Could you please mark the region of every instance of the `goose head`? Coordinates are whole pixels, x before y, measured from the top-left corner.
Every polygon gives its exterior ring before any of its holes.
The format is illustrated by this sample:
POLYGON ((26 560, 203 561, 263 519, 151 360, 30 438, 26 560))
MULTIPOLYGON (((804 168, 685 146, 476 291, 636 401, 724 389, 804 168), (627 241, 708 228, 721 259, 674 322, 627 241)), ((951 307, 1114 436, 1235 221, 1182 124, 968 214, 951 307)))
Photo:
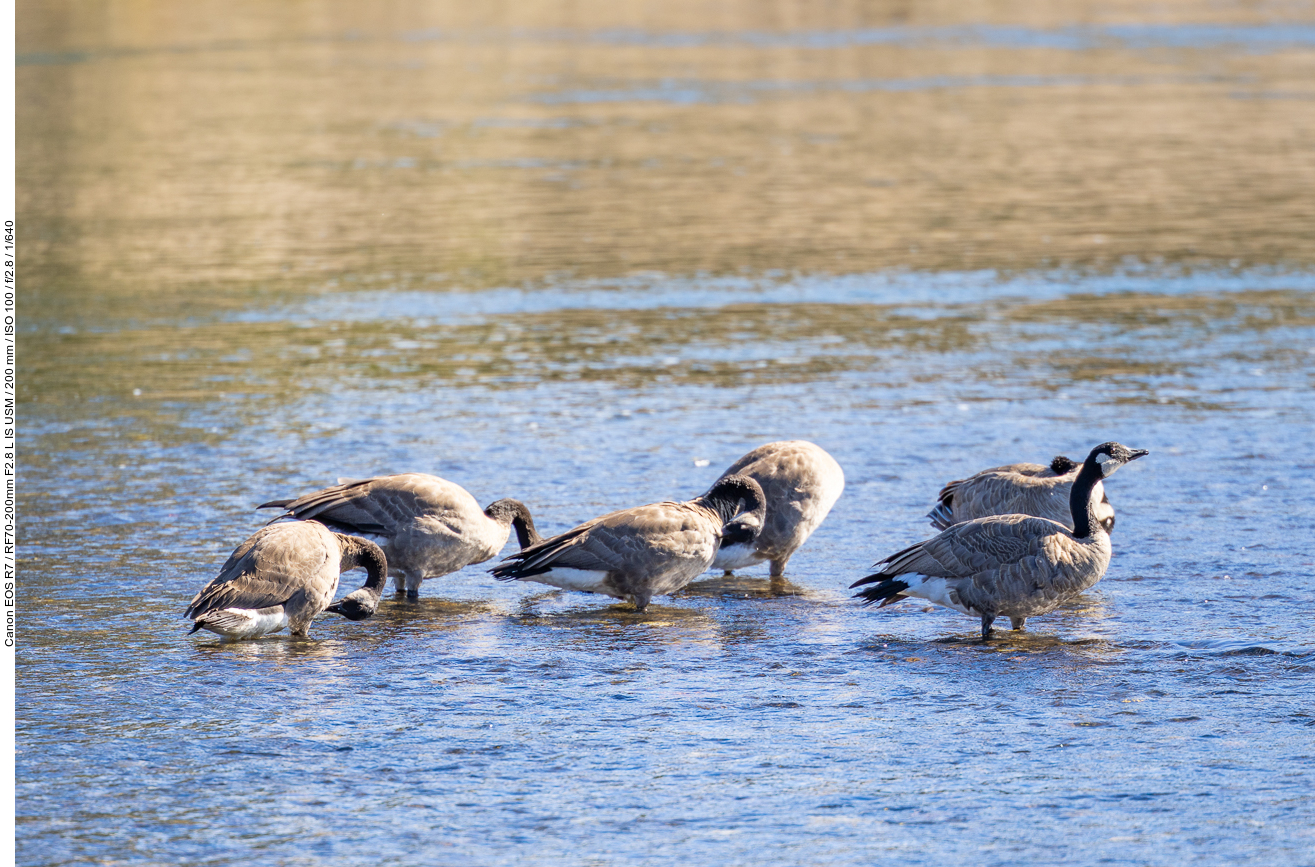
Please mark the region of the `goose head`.
POLYGON ((751 544, 761 532, 765 520, 766 506, 765 496, 758 482, 745 475, 732 475, 719 480, 700 500, 719 514, 723 521, 720 545, 751 544))
POLYGON ((484 511, 486 516, 504 526, 513 526, 516 530, 519 544, 522 549, 542 541, 529 510, 522 502, 511 498, 504 498, 491 503, 484 511))
POLYGON ((345 616, 348 620, 358 621, 367 619, 375 613, 380 598, 380 594, 369 589, 363 588, 353 592, 336 603, 327 607, 325 611, 345 616))
POLYGON ((1149 454, 1149 450, 1131 449, 1116 442, 1107 442, 1095 447, 1086 459, 1085 464, 1093 465, 1099 468, 1101 479, 1108 478, 1122 466, 1145 455, 1149 454))
POLYGON ((1098 529, 1103 535, 1113 523, 1106 524, 1106 520, 1112 517, 1112 511, 1102 512, 1109 506, 1104 500, 1103 481, 1125 464, 1149 454, 1148 450, 1131 449, 1116 442, 1107 442, 1094 447, 1084 462, 1072 486, 1069 499, 1075 539, 1085 539, 1098 529), (1096 496, 1098 485, 1100 496, 1096 496))
POLYGON ((345 572, 358 567, 364 568, 368 574, 366 584, 325 609, 354 621, 367 619, 374 614, 386 583, 388 571, 386 555, 379 546, 368 540, 343 534, 335 534, 341 549, 340 571, 345 572))

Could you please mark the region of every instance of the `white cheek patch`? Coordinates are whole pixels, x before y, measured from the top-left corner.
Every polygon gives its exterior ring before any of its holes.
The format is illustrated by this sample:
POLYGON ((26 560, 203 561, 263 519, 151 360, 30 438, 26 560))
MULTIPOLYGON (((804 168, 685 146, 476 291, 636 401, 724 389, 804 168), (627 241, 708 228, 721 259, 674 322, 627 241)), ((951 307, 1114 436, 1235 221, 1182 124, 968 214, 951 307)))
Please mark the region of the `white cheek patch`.
POLYGON ((1101 467, 1102 477, 1107 477, 1122 464, 1115 460, 1112 455, 1102 453, 1095 458, 1096 462, 1101 467))

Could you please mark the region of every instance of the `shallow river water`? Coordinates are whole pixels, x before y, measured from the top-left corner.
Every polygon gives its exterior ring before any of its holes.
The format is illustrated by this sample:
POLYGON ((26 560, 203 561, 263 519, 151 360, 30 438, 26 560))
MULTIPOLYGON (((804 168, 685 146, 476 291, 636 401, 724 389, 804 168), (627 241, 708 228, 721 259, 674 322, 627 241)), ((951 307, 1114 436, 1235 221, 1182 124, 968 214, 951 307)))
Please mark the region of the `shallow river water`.
POLYGON ((19 145, 22 294, 17 807, 19 864, 615 864, 1315 864, 1315 455, 1314 12, 1308 4, 1176 3, 1149 13, 1128 4, 928 5, 587 4, 476 12, 461 4, 107 4, 19 4, 19 145), (485 564, 425 583, 418 603, 387 597, 371 621, 317 620, 307 641, 278 636, 234 645, 187 633, 181 610, 239 542, 265 522, 255 504, 351 478, 404 470, 438 473, 480 499, 521 498, 547 535, 614 508, 698 494, 750 447, 788 437, 818 442, 845 468, 846 492, 775 588, 762 567, 704 579, 639 613, 605 598, 491 580, 485 564), (1084 454, 1105 439, 1152 451, 1107 485, 1118 519, 1106 579, 1065 608, 982 644, 972 618, 915 603, 865 610, 846 590, 877 559, 932 534, 925 516, 943 483, 1000 463, 1084 454))

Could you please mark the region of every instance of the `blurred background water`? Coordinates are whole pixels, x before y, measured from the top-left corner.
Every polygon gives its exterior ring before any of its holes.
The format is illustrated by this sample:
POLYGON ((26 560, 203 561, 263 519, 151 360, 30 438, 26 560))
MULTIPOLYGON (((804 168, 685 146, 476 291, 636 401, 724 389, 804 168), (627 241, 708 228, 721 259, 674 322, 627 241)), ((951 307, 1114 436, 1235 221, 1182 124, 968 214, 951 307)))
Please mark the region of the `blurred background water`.
POLYGON ((1309 2, 711 2, 519 4, 21 1, 17 16, 21 375, 18 843, 20 864, 826 864, 1315 864, 1315 590, 1315 458, 1315 8, 1309 2), (236 646, 187 637, 181 610, 241 539, 263 524, 253 505, 351 477, 406 471, 439 473, 486 502, 515 495, 550 533, 614 508, 697 494, 750 447, 788 437, 817 441, 846 468, 847 492, 774 591, 763 567, 704 580, 638 615, 609 599, 492 582, 480 566, 426 584, 418 604, 387 599, 372 621, 319 620, 308 642, 280 636, 236 646), (931 534, 924 516, 943 482, 1001 463, 1075 456, 1111 438, 1153 452, 1111 481, 1115 556, 1104 582, 1064 609, 983 646, 971 618, 909 602, 880 612, 857 607, 846 588, 876 559, 931 534))

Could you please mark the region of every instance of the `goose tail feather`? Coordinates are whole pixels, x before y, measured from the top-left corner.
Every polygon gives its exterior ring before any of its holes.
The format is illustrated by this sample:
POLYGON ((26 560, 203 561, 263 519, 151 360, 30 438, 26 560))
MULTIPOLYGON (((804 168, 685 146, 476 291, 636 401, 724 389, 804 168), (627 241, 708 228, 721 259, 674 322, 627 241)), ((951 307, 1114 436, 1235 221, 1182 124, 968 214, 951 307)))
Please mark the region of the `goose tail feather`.
POLYGON ((911 586, 908 582, 878 573, 867 577, 855 583, 851 588, 877 581, 873 586, 867 587, 856 594, 854 598, 863 598, 866 604, 880 603, 878 607, 884 607, 904 598, 901 594, 911 586))
POLYGON ((925 517, 929 518, 933 526, 940 530, 948 529, 953 523, 953 514, 946 502, 941 502, 925 517))
POLYGON ((498 565, 488 570, 497 579, 506 581, 520 579, 542 574, 551 570, 552 566, 539 564, 531 564, 519 561, 513 562, 504 561, 498 565))

